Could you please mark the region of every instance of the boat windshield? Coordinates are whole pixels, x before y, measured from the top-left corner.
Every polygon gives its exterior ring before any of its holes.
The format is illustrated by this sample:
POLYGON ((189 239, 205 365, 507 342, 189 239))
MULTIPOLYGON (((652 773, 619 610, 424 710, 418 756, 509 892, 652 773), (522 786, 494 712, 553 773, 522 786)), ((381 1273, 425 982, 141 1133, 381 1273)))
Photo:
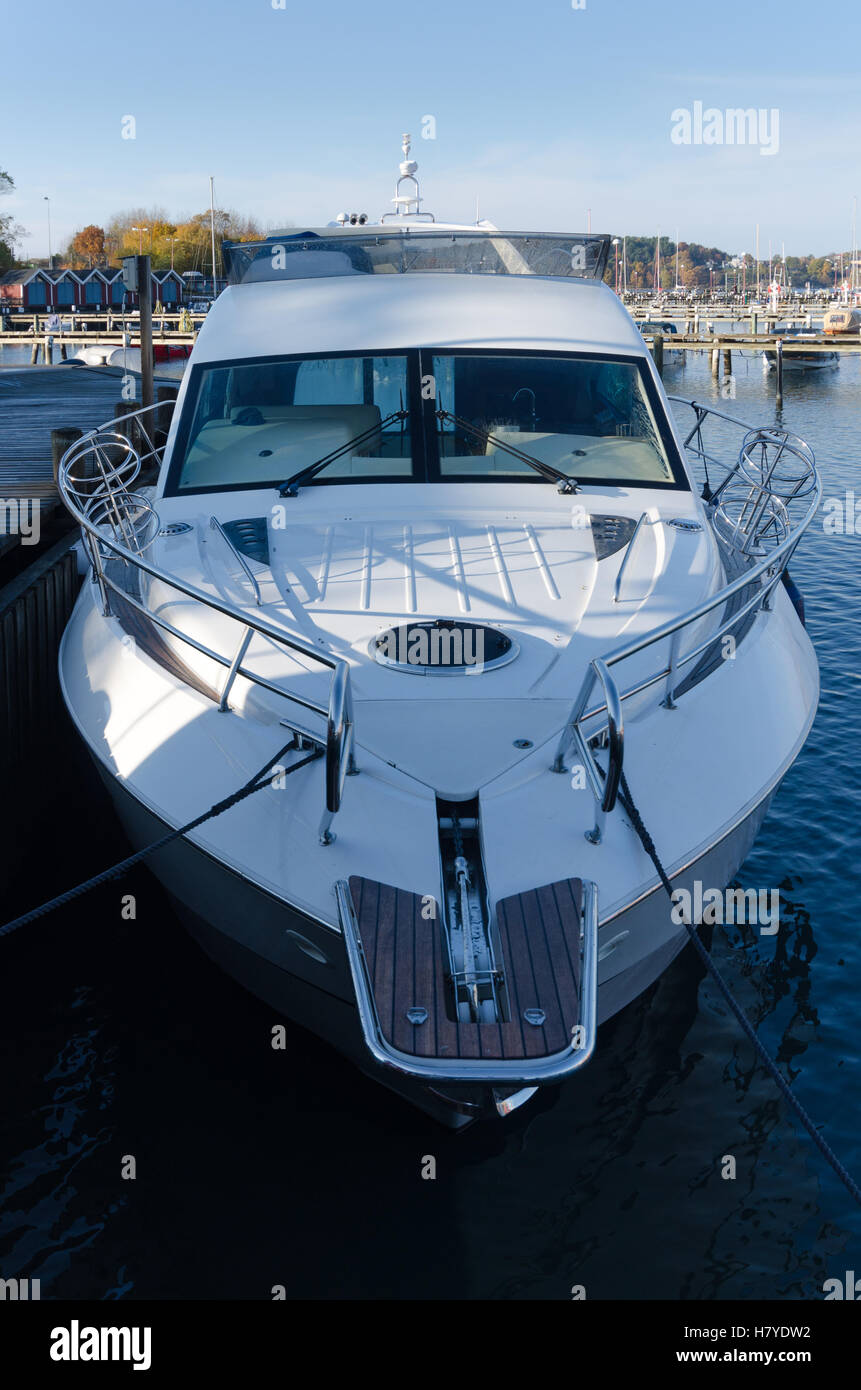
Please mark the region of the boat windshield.
POLYGON ((408 371, 407 355, 294 359, 269 359, 199 368, 190 426, 182 449, 176 487, 178 492, 234 487, 277 486, 330 454, 336 456, 321 476, 311 481, 383 481, 413 478, 412 423, 407 411, 408 371), (384 421, 404 411, 404 418, 384 421))
POLYGON ((658 393, 638 360, 596 355, 553 355, 540 352, 410 351, 381 355, 347 355, 256 359, 194 367, 172 456, 166 494, 277 486, 301 474, 303 487, 362 482, 458 482, 527 481, 546 485, 554 472, 581 482, 641 486, 688 486, 658 393))

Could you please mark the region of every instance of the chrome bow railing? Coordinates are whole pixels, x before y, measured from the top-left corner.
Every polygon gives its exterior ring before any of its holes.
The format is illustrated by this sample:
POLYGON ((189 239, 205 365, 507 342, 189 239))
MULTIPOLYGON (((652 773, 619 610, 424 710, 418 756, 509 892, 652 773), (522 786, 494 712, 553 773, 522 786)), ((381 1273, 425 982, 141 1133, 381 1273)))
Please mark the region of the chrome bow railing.
POLYGON ((561 736, 553 766, 555 772, 567 772, 572 751, 579 757, 597 804, 596 824, 586 838, 600 844, 606 816, 615 807, 624 764, 624 703, 658 686, 663 688, 662 706, 674 710, 682 685, 693 689, 698 668, 703 680, 716 668, 721 642, 751 621, 761 611, 769 611, 772 592, 781 579, 797 544, 818 510, 822 489, 812 450, 798 437, 781 430, 759 429, 696 402, 674 397, 669 399, 693 408, 697 419, 683 442, 692 460, 706 468, 707 511, 727 562, 739 571, 737 577, 688 612, 590 662, 577 698, 561 736), (745 431, 735 465, 727 465, 706 451, 701 431, 709 415, 745 431), (626 688, 617 676, 624 664, 662 646, 662 654, 655 667, 641 659, 636 679, 626 688), (724 618, 688 650, 682 651, 683 635, 723 608, 724 618), (727 476, 712 490, 707 467, 720 467, 727 476), (601 688, 597 704, 590 704, 596 685, 601 688), (606 767, 596 755, 606 749, 606 767))
MULTIPOLYGON (((334 838, 330 825, 340 807, 346 773, 355 770, 353 762, 353 714, 349 664, 341 658, 327 654, 256 615, 200 589, 150 562, 144 555, 160 530, 159 517, 147 496, 131 489, 145 463, 161 464, 167 436, 166 415, 169 408, 163 402, 125 415, 84 435, 67 450, 58 468, 58 487, 65 506, 80 525, 105 615, 110 616, 112 593, 143 618, 225 669, 227 674, 218 696, 218 709, 228 712, 230 695, 237 676, 323 718, 326 733, 300 728, 289 717, 281 721, 304 742, 317 743, 325 757, 325 808, 320 825, 320 843, 329 844, 334 838), (141 574, 239 624, 240 639, 232 656, 216 651, 141 601, 141 574), (255 634, 282 649, 309 658, 331 673, 328 701, 325 705, 278 685, 242 664, 255 634)), ((239 557, 242 568, 250 578, 258 607, 261 595, 252 571, 239 557)), ((236 557, 235 548, 216 522, 215 527, 236 557)))

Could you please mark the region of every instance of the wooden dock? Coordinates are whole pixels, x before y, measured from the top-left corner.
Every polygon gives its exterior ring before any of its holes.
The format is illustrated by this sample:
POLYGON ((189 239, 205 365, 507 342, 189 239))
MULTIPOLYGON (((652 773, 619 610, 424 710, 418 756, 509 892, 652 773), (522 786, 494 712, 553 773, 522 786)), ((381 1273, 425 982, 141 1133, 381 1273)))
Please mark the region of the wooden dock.
MULTIPOLYGON (((32 339, 50 334, 70 336, 77 332, 118 334, 124 331, 134 332, 139 324, 138 312, 124 315, 118 312, 91 312, 85 309, 74 314, 59 309, 50 313, 12 313, 0 307, 0 342, 5 335, 32 339)), ((153 335, 178 329, 181 321, 190 321, 193 330, 199 330, 206 316, 198 312, 186 311, 186 313, 153 313, 153 335)))
MULTIPOLYGON (((51 430, 61 427, 74 427, 85 433, 112 418, 122 397, 123 371, 118 368, 76 367, 27 367, 0 370, 0 499, 29 498, 51 507, 57 500, 51 445, 51 430)), ((176 379, 156 378, 159 385, 177 387, 176 379)))
POLYGON ((861 337, 858 333, 835 335, 806 331, 803 337, 795 337, 788 333, 734 333, 712 332, 705 337, 687 332, 683 334, 651 331, 643 335, 650 348, 659 374, 663 377, 665 366, 665 353, 693 351, 710 353, 712 376, 716 382, 720 380, 722 363, 724 380, 732 380, 732 355, 734 351, 751 358, 767 352, 774 371, 777 405, 783 404, 784 362, 792 357, 822 354, 847 355, 861 355, 861 337))
MULTIPOLYGON (((31 347, 31 365, 60 363, 68 360, 69 350, 84 345, 110 345, 140 348, 140 318, 110 313, 103 314, 11 315, 0 309, 0 346, 31 347)), ((205 316, 188 314, 165 314, 153 316, 152 335, 154 344, 194 346, 205 316)))
POLYGON ((754 352, 775 351, 779 340, 785 357, 812 352, 834 352, 861 355, 861 337, 858 333, 828 336, 808 330, 803 338, 793 337, 788 329, 786 334, 746 333, 733 333, 717 332, 704 335, 643 333, 647 343, 660 338, 666 351, 678 349, 709 352, 746 351, 754 352))

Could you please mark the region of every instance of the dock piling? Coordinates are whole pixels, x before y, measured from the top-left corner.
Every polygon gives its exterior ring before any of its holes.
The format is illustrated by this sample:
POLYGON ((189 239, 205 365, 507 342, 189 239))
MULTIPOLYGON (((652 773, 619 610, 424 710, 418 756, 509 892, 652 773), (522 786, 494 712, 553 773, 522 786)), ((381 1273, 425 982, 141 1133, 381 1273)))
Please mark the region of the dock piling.
POLYGON ((58 481, 58 473, 60 461, 65 453, 72 444, 83 436, 83 432, 78 428, 69 426, 51 429, 51 452, 55 485, 58 481))
POLYGON ((664 366, 664 338, 662 333, 655 333, 653 339, 653 354, 655 365, 659 375, 663 378, 664 366))
POLYGON ((154 403, 153 374, 153 362, 151 272, 151 260, 149 256, 139 256, 137 260, 140 351, 141 353, 141 405, 146 408, 154 403))

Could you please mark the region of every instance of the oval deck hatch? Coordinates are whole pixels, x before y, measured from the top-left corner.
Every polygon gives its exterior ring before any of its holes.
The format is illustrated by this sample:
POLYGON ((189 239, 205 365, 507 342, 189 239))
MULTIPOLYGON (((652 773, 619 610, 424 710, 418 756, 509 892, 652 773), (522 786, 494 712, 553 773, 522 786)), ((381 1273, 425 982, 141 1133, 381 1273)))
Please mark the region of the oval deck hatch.
POLYGON ((519 649, 516 641, 498 629, 482 624, 453 619, 435 619, 401 624, 379 633, 370 643, 370 653, 379 664, 405 672, 426 675, 454 675, 477 674, 505 664, 514 659, 519 649))

